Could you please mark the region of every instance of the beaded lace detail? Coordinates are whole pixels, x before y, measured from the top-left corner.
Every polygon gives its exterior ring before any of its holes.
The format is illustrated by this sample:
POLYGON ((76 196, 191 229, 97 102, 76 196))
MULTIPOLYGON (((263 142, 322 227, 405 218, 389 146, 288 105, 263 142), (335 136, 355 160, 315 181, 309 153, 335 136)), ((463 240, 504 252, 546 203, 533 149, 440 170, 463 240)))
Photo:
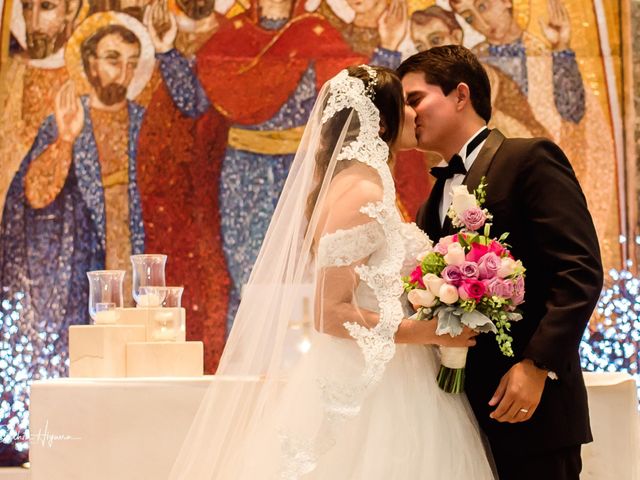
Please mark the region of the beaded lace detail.
POLYGON ((369 222, 347 230, 338 230, 333 233, 325 235, 319 240, 318 255, 317 263, 319 268, 331 266, 344 266, 353 264, 357 261, 365 258, 382 246, 385 241, 384 231, 377 222, 369 222))

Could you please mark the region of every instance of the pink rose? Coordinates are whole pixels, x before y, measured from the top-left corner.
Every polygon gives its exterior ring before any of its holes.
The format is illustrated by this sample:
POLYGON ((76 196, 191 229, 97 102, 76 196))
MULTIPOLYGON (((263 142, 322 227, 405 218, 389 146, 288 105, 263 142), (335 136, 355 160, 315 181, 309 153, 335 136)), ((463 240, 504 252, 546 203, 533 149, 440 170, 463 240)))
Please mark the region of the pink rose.
POLYGON ((470 251, 466 255, 466 261, 478 263, 481 258, 489 251, 488 248, 490 247, 477 243, 472 243, 470 251))
POLYGON ((411 272, 410 277, 410 282, 413 283, 417 283, 420 287, 425 288, 426 288, 424 283, 423 280, 423 275, 421 267, 422 266, 418 266, 411 272))
POLYGON ((514 290, 513 282, 503 280, 497 277, 490 278, 492 279, 485 280, 485 284, 490 295, 508 299, 512 298, 514 290))
POLYGON ((478 265, 475 263, 466 261, 460 266, 460 270, 463 278, 471 278, 475 279, 479 278, 480 273, 478 265))
POLYGON ((435 251, 443 256, 447 254, 449 245, 451 245, 455 241, 457 240, 454 240, 455 235, 452 235, 441 238, 434 248, 434 252, 435 251))
POLYGON ((476 231, 484 225, 486 220, 486 216, 482 209, 478 207, 473 207, 464 211, 461 216, 461 219, 467 229, 471 231, 476 231))
POLYGON ((441 243, 439 243, 434 247, 434 251, 439 254, 443 256, 447 254, 448 252, 448 247, 441 243))
POLYGON ((458 286, 462 280, 462 274, 459 267, 454 265, 447 265, 443 270, 441 274, 443 279, 449 284, 453 285, 458 286))
POLYGON ((497 273, 501 266, 501 261, 499 257, 494 253, 490 251, 483 256, 480 260, 478 265, 479 271, 479 279, 489 279, 495 277, 497 273))
POLYGON ((480 301, 483 296, 486 292, 485 284, 481 281, 473 279, 464 279, 458 289, 459 294, 461 298, 466 299, 472 299, 476 301, 476 302, 480 301))
POLYGON ((494 240, 492 240, 489 246, 489 252, 491 252, 495 253, 498 257, 502 257, 505 253, 509 253, 508 252, 498 241, 494 240))
POLYGON ((513 283, 513 292, 512 301, 515 306, 519 305, 524 303, 525 289, 525 282, 523 276, 518 276, 513 283))

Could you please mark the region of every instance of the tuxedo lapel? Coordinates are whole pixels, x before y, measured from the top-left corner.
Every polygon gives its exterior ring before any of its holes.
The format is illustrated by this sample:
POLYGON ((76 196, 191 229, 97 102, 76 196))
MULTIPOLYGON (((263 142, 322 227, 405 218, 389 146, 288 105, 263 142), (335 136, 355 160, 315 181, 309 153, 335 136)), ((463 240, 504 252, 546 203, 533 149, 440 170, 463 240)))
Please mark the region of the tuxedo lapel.
POLYGON ((426 203, 424 215, 420 226, 424 229, 432 241, 438 241, 442 234, 442 230, 440 222, 439 211, 440 200, 441 200, 444 188, 444 181, 440 180, 437 180, 426 203))
POLYGON ((467 186, 470 193, 473 193, 480 184, 482 177, 485 176, 497 151, 504 141, 505 139, 504 135, 497 129, 493 129, 487 138, 482 148, 462 183, 467 186))
MULTIPOLYGON (((497 151, 505 139, 504 135, 497 129, 492 129, 477 157, 463 181, 463 185, 466 185, 469 192, 473 193, 480 183, 483 176, 485 176, 497 151)), ((441 236, 449 235, 455 232, 452 224, 451 219, 447 216, 444 220, 441 231, 441 236)))

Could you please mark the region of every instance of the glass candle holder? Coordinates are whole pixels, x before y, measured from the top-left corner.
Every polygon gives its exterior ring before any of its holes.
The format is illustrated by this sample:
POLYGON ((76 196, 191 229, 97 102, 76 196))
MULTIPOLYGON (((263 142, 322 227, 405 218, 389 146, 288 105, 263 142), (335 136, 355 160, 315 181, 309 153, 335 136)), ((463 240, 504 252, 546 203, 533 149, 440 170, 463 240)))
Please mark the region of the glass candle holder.
MULTIPOLYGON (((125 270, 103 270, 87 272, 89 283, 89 303, 88 308, 91 319, 95 323, 99 312, 111 313, 112 309, 115 316, 115 309, 123 306, 123 283, 125 274, 125 270)), ((101 314, 101 321, 110 321, 110 315, 101 314)))
POLYGON ((133 278, 132 281, 132 295, 134 300, 138 306, 155 306, 150 304, 157 300, 153 298, 141 297, 140 287, 161 287, 165 286, 165 268, 167 256, 162 254, 142 254, 131 256, 133 278))
POLYGON ((179 287, 169 286, 161 287, 147 286, 139 288, 141 302, 137 305, 140 307, 158 307, 177 308, 181 307, 181 299, 184 288, 180 286, 179 287))

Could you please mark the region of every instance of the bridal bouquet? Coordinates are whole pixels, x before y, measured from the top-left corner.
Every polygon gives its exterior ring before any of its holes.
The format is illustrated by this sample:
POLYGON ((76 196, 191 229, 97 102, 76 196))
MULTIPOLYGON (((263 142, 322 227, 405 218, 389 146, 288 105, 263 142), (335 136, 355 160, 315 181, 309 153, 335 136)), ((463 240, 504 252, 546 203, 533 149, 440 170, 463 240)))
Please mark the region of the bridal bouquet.
MULTIPOLYGON (((454 227, 460 229, 457 234, 445 237, 418 258, 419 264, 408 277, 403 278, 409 301, 418 309, 414 319, 438 319, 436 334, 458 336, 465 326, 479 332, 493 332, 502 353, 506 356, 513 356, 510 332, 511 322, 523 318, 515 308, 524 301, 524 283, 525 269, 520 261, 514 259, 505 243, 508 233, 503 234, 499 239, 491 239, 490 232, 492 215, 485 209, 481 208, 486 195, 484 177, 475 194, 470 194, 464 185, 453 188, 452 205, 448 213, 454 227)), ((450 393, 463 392, 467 348, 441 347, 441 366, 438 378, 439 387, 450 393)))

